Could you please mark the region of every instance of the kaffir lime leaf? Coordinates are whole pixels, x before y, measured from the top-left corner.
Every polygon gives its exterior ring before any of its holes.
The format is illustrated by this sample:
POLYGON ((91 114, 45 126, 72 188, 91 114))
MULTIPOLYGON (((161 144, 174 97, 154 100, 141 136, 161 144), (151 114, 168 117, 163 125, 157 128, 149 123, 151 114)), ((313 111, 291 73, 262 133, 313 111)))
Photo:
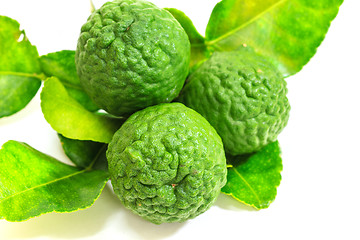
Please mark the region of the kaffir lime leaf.
POLYGON ((212 126, 198 113, 180 103, 167 103, 149 107, 133 114, 115 134, 108 148, 107 155, 111 180, 114 190, 124 206, 146 219, 157 224, 168 222, 182 222, 188 219, 193 218, 206 211, 213 204, 226 182, 226 160, 221 139, 212 126))
POLYGON ((171 101, 179 94, 189 70, 190 54, 190 44, 187 34, 178 22, 169 12, 146 1, 138 0, 117 0, 112 2, 108 2, 91 14, 86 23, 82 26, 75 57, 77 70, 81 82, 85 90, 96 104, 101 108, 114 115, 129 115, 134 112, 148 106, 171 101))
POLYGON ((231 52, 216 52, 194 72, 190 76, 179 98, 180 102, 195 110, 207 119, 222 138, 226 152, 232 155, 236 155, 254 152, 259 150, 267 144, 276 140, 278 135, 287 124, 289 116, 290 106, 286 96, 287 92, 286 83, 281 75, 274 66, 262 57, 252 52, 242 51, 235 51, 231 52))

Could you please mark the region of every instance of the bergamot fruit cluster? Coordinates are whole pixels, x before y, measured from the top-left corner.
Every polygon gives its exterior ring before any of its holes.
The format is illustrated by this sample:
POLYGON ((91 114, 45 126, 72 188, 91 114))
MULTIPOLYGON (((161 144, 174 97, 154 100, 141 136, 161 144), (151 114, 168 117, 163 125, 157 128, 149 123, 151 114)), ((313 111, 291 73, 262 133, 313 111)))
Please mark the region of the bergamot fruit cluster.
POLYGON ((117 0, 105 3, 101 8, 94 11, 82 27, 77 46, 75 59, 78 74, 82 85, 93 101, 101 108, 114 115, 121 116, 127 116, 136 111, 158 103, 171 102, 179 93, 189 72, 190 52, 190 44, 187 34, 175 18, 167 11, 156 6, 150 2, 139 0, 117 0))
POLYGON ((228 52, 216 52, 194 72, 190 76, 187 84, 184 88, 179 99, 183 103, 198 112, 207 119, 217 131, 222 138, 226 152, 232 155, 251 153, 259 150, 266 145, 276 140, 279 134, 287 124, 289 116, 290 108, 289 102, 286 96, 287 92, 286 83, 279 71, 269 62, 261 56, 251 51, 245 50, 228 52))
POLYGON ((188 219, 193 218, 204 212, 214 203, 226 181, 226 160, 222 140, 212 126, 198 113, 180 103, 165 103, 146 108, 133 114, 127 120, 115 134, 108 148, 107 155, 110 175, 114 191, 125 206, 144 218, 156 224, 167 222, 182 222, 188 219))
POLYGON ((124 206, 146 219, 156 224, 167 222, 181 222, 193 218, 206 211, 214 203, 226 181, 227 170, 225 152, 229 155, 236 155, 254 152, 275 140, 287 123, 289 116, 290 106, 286 97, 287 89, 284 79, 274 66, 261 56, 250 51, 215 52, 188 76, 190 61, 190 45, 186 32, 169 12, 143 0, 116 0, 107 3, 93 13, 82 27, 76 51, 76 66, 83 88, 98 106, 111 114, 128 118, 116 133, 108 147, 107 156, 111 181, 114 191, 124 206))

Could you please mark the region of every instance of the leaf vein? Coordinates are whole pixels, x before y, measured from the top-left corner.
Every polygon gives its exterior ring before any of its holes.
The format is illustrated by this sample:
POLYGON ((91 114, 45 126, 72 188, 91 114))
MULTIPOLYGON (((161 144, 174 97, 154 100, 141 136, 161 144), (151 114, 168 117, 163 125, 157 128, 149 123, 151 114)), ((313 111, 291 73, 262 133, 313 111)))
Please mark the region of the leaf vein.
POLYGON ((89 170, 85 169, 84 170, 78 171, 68 175, 63 176, 63 177, 52 180, 48 182, 46 182, 42 184, 29 188, 28 188, 24 190, 8 196, 2 199, 0 199, 0 203, 2 203, 4 201, 19 195, 35 189, 49 185, 65 179, 70 178, 77 175, 85 172, 89 170))
POLYGON ((45 78, 43 74, 31 73, 18 72, 6 71, 0 71, 0 75, 10 75, 24 77, 34 78, 38 78, 39 80, 43 80, 45 78))
POLYGON ((211 41, 206 42, 205 41, 206 45, 211 46, 215 44, 223 39, 227 38, 228 36, 232 35, 236 32, 240 31, 240 30, 258 19, 265 14, 269 12, 275 8, 288 0, 279 0, 279 1, 266 9, 262 12, 256 16, 250 19, 246 22, 242 24, 236 28, 217 38, 211 41))
POLYGON ((251 191, 253 193, 257 200, 260 205, 261 203, 260 199, 258 195, 248 182, 246 180, 237 170, 236 168, 233 168, 234 171, 240 178, 251 191))

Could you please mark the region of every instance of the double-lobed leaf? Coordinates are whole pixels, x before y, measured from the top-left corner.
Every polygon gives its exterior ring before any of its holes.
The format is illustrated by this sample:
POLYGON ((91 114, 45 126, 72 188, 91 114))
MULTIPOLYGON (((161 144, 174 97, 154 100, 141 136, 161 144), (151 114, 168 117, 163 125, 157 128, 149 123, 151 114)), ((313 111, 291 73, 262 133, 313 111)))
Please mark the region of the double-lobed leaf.
MULTIPOLYGON (((35 46, 31 45, 24 32, 19 30, 19 22, 0 15, 0 117, 11 115, 25 107, 39 89, 44 74, 49 77, 45 82, 41 95, 41 107, 45 118, 58 134, 65 153, 76 167, 64 164, 49 156, 38 151, 24 143, 13 141, 6 142, 0 151, 0 217, 10 221, 21 221, 50 212, 71 212, 91 206, 99 196, 109 178, 107 171, 106 148, 116 130, 120 127, 124 119, 118 119, 95 111, 99 110, 82 88, 76 70, 74 58, 76 52, 67 50, 49 54, 39 57, 35 46)), ((316 1, 304 0, 221 0, 213 10, 204 37, 198 32, 190 19, 181 11, 174 9, 167 9, 179 22, 188 34, 191 45, 191 65, 192 71, 215 51, 229 51, 238 49, 243 46, 248 46, 269 59, 286 76, 297 73, 311 58, 322 41, 343 0, 320 0, 316 1)), ((281 179, 282 164, 280 148, 277 141, 266 146, 258 152, 252 154, 228 158, 232 163, 228 170, 227 183, 222 189, 223 193, 230 195, 241 202, 259 209, 267 208, 275 198, 281 179)))
POLYGON ((270 203, 273 202, 277 194, 277 188, 280 184, 282 167, 281 150, 278 141, 269 144, 259 151, 255 153, 233 157, 228 156, 228 160, 233 164, 228 169, 227 181, 226 185, 222 188, 221 192, 231 196, 243 203, 251 206, 257 209, 263 209, 269 207, 270 203))
POLYGON ((123 120, 110 117, 106 115, 102 115, 91 112, 84 108, 80 103, 70 96, 61 82, 55 77, 46 79, 40 96, 41 98, 41 107, 45 118, 55 131, 68 138, 82 140, 89 140, 97 142, 109 143, 111 140, 113 135, 122 124, 123 120))
POLYGON ((101 170, 94 170, 93 167, 97 159, 96 158, 85 168, 80 168, 67 165, 45 154, 38 151, 24 143, 13 141, 9 141, 2 146, 0 153, 0 219, 3 218, 9 221, 23 221, 50 212, 70 212, 90 207, 99 196, 109 178, 107 171, 101 170))
POLYGON ((32 45, 27 38, 24 31, 20 31, 18 22, 10 18, 4 16, 0 16, 0 118, 14 114, 24 108, 36 94, 41 85, 41 71, 38 60, 38 53, 36 47, 32 45))
POLYGON ((169 9, 170 11, 181 24, 188 34, 192 45, 192 66, 200 63, 215 51, 229 51, 236 50, 242 46, 250 46, 258 53, 268 58, 279 70, 286 77, 292 75, 300 71, 305 64, 314 56, 318 47, 323 40, 329 28, 331 22, 335 17, 343 0, 319 0, 315 1, 307 0, 222 0, 213 8, 206 30, 204 39, 201 38, 186 15, 178 10, 169 9))
POLYGON ((223 0, 216 5, 211 15, 206 31, 206 43, 209 48, 220 51, 226 51, 235 49, 244 44, 251 46, 259 53, 269 58, 280 71, 286 76, 292 75, 298 72, 312 57, 323 40, 332 20, 334 19, 343 0, 318 0, 316 1, 308 0, 223 0))

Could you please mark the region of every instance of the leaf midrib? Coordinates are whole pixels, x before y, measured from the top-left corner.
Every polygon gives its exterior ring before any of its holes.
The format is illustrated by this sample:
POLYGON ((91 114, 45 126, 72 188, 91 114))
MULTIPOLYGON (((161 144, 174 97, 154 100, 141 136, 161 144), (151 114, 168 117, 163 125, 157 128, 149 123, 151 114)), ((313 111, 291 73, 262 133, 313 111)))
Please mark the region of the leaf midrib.
POLYGON ((29 188, 26 189, 11 195, 6 197, 6 198, 0 200, 0 204, 1 203, 4 201, 17 196, 25 193, 29 191, 49 185, 65 179, 70 178, 77 175, 82 173, 88 170, 84 169, 84 170, 78 171, 68 175, 66 175, 60 178, 55 179, 45 183, 29 188))
POLYGON ((284 3, 289 0, 279 0, 278 2, 269 7, 259 14, 245 22, 236 28, 228 32, 213 40, 209 41, 205 41, 205 43, 207 46, 211 46, 224 39, 234 34, 253 22, 254 22, 262 16, 271 11, 278 6, 284 3))
POLYGON ((100 154, 100 151, 103 151, 104 147, 105 146, 103 146, 93 160, 89 165, 89 166, 82 170, 74 172, 75 173, 69 174, 64 176, 41 184, 21 191, 6 197, 2 199, 0 199, 0 204, 4 201, 8 200, 9 199, 25 193, 29 191, 49 185, 60 181, 66 179, 68 179, 77 175, 93 170, 92 168, 95 163, 97 160, 100 154))
POLYGON ((256 198, 260 206, 261 202, 260 199, 258 195, 255 191, 251 186, 241 174, 241 172, 240 174, 236 168, 233 168, 234 171, 240 178, 250 190, 256 198))
POLYGON ((44 75, 43 74, 33 73, 16 72, 8 71, 0 71, 0 75, 10 75, 22 77, 35 78, 39 78, 37 79, 42 80, 44 79, 44 75))

